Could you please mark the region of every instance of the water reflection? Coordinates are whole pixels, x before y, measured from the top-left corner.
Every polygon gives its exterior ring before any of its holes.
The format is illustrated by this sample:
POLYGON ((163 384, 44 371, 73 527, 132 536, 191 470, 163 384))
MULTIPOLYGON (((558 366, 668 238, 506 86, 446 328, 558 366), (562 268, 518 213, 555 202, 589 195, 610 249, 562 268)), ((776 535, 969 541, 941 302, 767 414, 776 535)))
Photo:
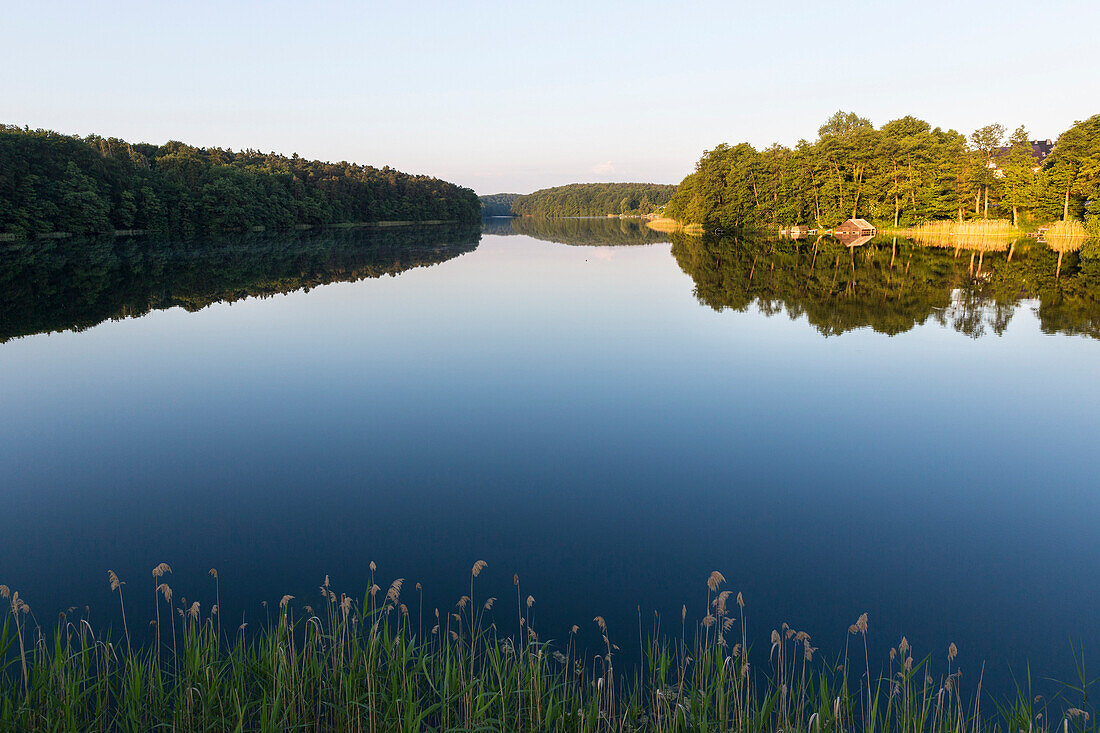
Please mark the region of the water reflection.
POLYGON ((545 241, 580 246, 618 246, 660 243, 669 241, 669 235, 649 228, 644 220, 613 217, 593 218, 554 218, 517 217, 487 219, 483 226, 484 233, 495 235, 522 235, 545 241))
POLYGON ((906 332, 930 319, 972 337, 1004 333, 1020 301, 1037 299, 1040 325, 1044 333, 1082 334, 1100 339, 1100 247, 1096 242, 1077 239, 1053 242, 985 237, 911 240, 881 235, 855 245, 828 237, 799 240, 784 239, 702 238, 674 234, 672 252, 682 270, 694 279, 696 296, 701 303, 717 310, 727 308, 742 311, 754 305, 767 315, 785 312, 791 319, 804 316, 825 337, 864 327, 890 335, 906 332))
MULTIPOLYGON (((503 597, 517 572, 538 601, 536 629, 564 639, 571 625, 600 613, 621 642, 636 628, 638 610, 678 620, 684 602, 695 619, 704 614, 706 574, 721 569, 749 603, 749 632, 759 641, 784 620, 812 632, 830 657, 843 651, 848 623, 867 610, 872 618, 872 659, 905 634, 929 654, 957 641, 973 685, 983 659, 991 688, 1010 691, 1009 669, 1072 680, 1068 640, 1084 645, 1095 664, 1100 588, 1081 579, 1100 577, 1100 497, 1094 487, 1100 461, 1092 445, 1100 392, 1094 376, 1100 342, 1038 333, 1096 333, 1096 257, 1089 245, 1062 253, 1030 239, 981 250, 879 238, 855 249, 816 234, 800 242, 675 237, 672 245, 591 249, 553 245, 527 237, 486 237, 470 255, 403 275, 189 313, 180 308, 75 334, 17 339, 0 346, 0 504, 5 510, 8 552, 0 552, 0 581, 22 591, 41 619, 78 603, 118 630, 106 569, 136 585, 158 561, 173 565, 173 588, 207 608, 216 600, 207 569, 218 567, 226 617, 255 623, 286 593, 305 603, 328 572, 341 590, 365 592, 374 560, 385 583, 402 576, 424 585, 426 608, 446 607, 467 591, 472 561, 488 560, 484 590, 503 597), (821 336, 864 328, 838 341, 821 336), (774 312, 806 315, 794 324, 774 312)), ((108 241, 101 253, 39 248, 4 261, 0 300, 5 334, 65 328, 175 304, 186 307, 405 270, 473 250, 478 236, 337 233, 293 239, 249 239, 202 248, 108 241)), ((577 227, 577 242, 596 242, 624 221, 505 222, 549 232, 577 227)), ((152 594, 126 592, 132 628, 153 618, 152 594)))
POLYGON ((185 244, 151 240, 119 239, 37 241, 0 246, 0 342, 36 333, 87 329, 107 319, 130 317, 177 306, 193 312, 213 304, 308 289, 323 284, 393 275, 415 267, 431 266, 476 249, 481 235, 477 226, 435 226, 422 228, 380 230, 338 230, 273 237, 257 235, 209 242, 185 244))

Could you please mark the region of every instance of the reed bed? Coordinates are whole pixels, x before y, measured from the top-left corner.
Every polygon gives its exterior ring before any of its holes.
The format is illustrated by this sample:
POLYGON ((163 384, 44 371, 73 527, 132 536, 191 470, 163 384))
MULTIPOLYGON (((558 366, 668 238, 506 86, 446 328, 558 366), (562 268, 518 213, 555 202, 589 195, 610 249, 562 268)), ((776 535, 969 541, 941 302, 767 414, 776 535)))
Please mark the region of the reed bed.
POLYGON ((679 230, 683 227, 677 220, 666 217, 659 217, 647 221, 645 226, 660 232, 671 233, 679 230))
POLYGON ((695 223, 684 224, 674 219, 666 217, 659 217, 647 221, 646 226, 656 231, 665 233, 680 232, 694 236, 700 236, 705 233, 702 225, 695 223))
POLYGON ((908 233, 931 235, 965 235, 969 236, 1014 235, 1019 236, 1022 232, 1007 219, 982 219, 961 221, 953 220, 944 220, 925 222, 904 231, 908 233))
POLYGON ((1045 234, 1048 237, 1063 238, 1085 238, 1089 236, 1085 226, 1081 222, 1072 220, 1057 221, 1045 228, 1045 234))
MULTIPOLYGON (((413 609, 406 605, 407 585, 397 578, 384 590, 373 582, 360 600, 336 593, 326 578, 312 604, 285 595, 258 629, 224 626, 216 604, 205 613, 199 603, 177 598, 166 581, 172 569, 163 562, 152 570, 155 642, 131 645, 130 626, 117 639, 95 630, 85 618, 62 616, 55 630, 41 629, 20 594, 0 585, 0 595, 10 607, 0 631, 0 730, 13 731, 658 731, 977 733, 1089 733, 1098 730, 1087 700, 1088 683, 1067 687, 1071 694, 1051 700, 1036 698, 1026 686, 995 702, 987 718, 981 687, 963 694, 955 646, 922 656, 902 637, 879 666, 868 656, 869 619, 865 613, 851 625, 844 650, 831 658, 820 653, 809 635, 783 624, 751 655, 746 603, 716 570, 699 589, 707 614, 688 623, 687 608, 669 624, 657 619, 621 634, 638 642, 641 662, 627 669, 619 664, 620 650, 604 618, 596 615, 590 623, 601 639, 600 648, 588 653, 577 644, 577 626, 556 641, 545 640, 529 625, 535 599, 523 593, 518 576, 513 576, 514 596, 507 600, 484 596, 477 583, 487 564, 479 560, 471 569, 468 590, 451 609, 424 611, 420 584, 415 585, 413 609), (761 660, 766 649, 768 664, 753 668, 748 659, 761 660)), ((111 572, 110 582, 124 613, 123 583, 111 572)), ((221 596, 217 573, 211 570, 214 598, 221 596)))

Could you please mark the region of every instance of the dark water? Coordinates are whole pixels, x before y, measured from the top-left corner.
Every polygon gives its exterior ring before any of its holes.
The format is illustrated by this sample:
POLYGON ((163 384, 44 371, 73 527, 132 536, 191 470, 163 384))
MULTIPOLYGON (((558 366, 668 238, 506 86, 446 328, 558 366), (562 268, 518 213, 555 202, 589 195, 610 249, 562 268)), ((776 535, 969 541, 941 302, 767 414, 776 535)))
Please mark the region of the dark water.
POLYGON ((285 593, 312 604, 326 572, 339 592, 364 593, 375 560, 379 584, 406 577, 406 603, 417 613, 416 581, 423 584, 427 608, 450 606, 468 587, 470 565, 485 559, 478 593, 514 600, 513 572, 535 600, 535 626, 544 638, 562 637, 574 622, 595 640, 593 616, 603 614, 624 651, 636 647, 638 616, 661 612, 667 628, 705 613, 707 575, 717 568, 745 598, 749 630, 761 648, 782 621, 807 631, 829 657, 842 652, 849 623, 869 611, 871 640, 880 652, 905 633, 917 652, 939 660, 953 641, 971 683, 985 660, 987 685, 1007 684, 1009 669, 1067 677, 1072 670, 1071 643, 1099 662, 1100 552, 1097 432, 1100 396, 1100 250, 1025 242, 960 250, 881 238, 852 250, 832 240, 793 242, 668 238, 626 221, 491 222, 483 232, 456 229, 252 238, 199 246, 128 241, 0 245, 0 581, 18 589, 45 626, 65 607, 89 605, 93 621, 111 622, 118 601, 108 592, 107 569, 124 579, 131 624, 152 614, 152 566, 168 561, 177 598, 213 603, 212 566, 220 571, 223 614, 255 621, 285 593))

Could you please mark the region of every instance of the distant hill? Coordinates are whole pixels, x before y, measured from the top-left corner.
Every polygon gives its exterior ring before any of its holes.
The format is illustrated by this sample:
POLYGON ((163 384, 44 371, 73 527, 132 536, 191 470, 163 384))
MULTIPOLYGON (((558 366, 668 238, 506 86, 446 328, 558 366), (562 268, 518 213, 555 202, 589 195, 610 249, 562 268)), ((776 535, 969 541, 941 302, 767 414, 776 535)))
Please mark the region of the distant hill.
POLYGON ((604 216, 610 214, 646 214, 654 212, 670 200, 677 187, 673 185, 642 183, 578 183, 543 189, 516 199, 512 204, 512 213, 522 216, 567 217, 572 216, 604 216))
POLYGON ((479 197, 483 216, 513 216, 512 207, 515 200, 521 197, 521 194, 513 193, 499 193, 479 197))

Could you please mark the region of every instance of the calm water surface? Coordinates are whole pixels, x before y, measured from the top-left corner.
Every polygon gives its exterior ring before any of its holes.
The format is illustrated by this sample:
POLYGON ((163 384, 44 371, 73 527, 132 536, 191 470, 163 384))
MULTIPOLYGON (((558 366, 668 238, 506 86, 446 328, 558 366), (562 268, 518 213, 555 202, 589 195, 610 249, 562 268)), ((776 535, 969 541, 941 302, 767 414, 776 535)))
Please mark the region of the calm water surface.
POLYGON ((402 576, 414 614, 421 581, 427 607, 448 607, 465 590, 473 561, 487 560, 480 593, 510 598, 517 572, 543 638, 561 638, 575 622, 595 641, 593 615, 602 614, 623 648, 636 645, 638 617, 702 617, 709 571, 719 569, 744 596, 750 632, 761 646, 782 621, 807 631, 830 657, 842 652, 848 626, 865 610, 879 651, 906 633, 920 657, 958 643, 965 676, 1004 682, 1030 658, 1034 675, 1069 676, 1072 643, 1099 662, 1100 553, 1097 431, 1100 409, 1097 260, 1088 248, 1059 257, 1041 244, 977 253, 882 240, 852 251, 836 243, 669 239, 632 225, 598 222, 491 223, 483 234, 458 231, 271 239, 176 249, 119 241, 83 251, 60 242, 44 255, 10 245, 0 252, 0 435, 0 581, 20 590, 45 626, 66 607, 89 605, 92 619, 113 619, 107 569, 126 580, 131 619, 152 614, 150 568, 166 560, 177 597, 213 603, 209 567, 220 570, 223 614, 255 621, 285 593, 311 604, 326 572, 337 589, 362 595, 374 560, 380 586, 402 576))

